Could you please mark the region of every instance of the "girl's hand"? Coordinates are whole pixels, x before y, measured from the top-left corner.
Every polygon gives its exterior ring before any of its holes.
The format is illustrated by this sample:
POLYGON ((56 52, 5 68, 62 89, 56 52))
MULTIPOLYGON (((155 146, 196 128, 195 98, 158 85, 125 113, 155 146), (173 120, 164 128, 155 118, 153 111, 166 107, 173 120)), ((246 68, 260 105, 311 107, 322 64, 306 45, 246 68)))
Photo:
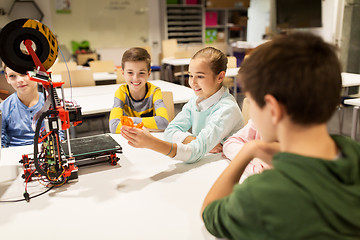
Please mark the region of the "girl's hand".
POLYGON ((252 140, 254 141, 247 142, 239 153, 238 155, 241 154, 246 154, 250 160, 254 158, 259 158, 269 165, 272 166, 272 156, 280 151, 280 146, 278 142, 265 142, 261 140, 252 140))
POLYGON ((153 139, 154 138, 147 129, 141 129, 133 127, 123 126, 121 128, 121 134, 124 138, 128 140, 128 144, 133 147, 138 148, 150 148, 152 143, 154 142, 153 139))
POLYGON ((213 149, 208 152, 210 153, 221 153, 223 150, 223 145, 220 143, 216 145, 213 149))

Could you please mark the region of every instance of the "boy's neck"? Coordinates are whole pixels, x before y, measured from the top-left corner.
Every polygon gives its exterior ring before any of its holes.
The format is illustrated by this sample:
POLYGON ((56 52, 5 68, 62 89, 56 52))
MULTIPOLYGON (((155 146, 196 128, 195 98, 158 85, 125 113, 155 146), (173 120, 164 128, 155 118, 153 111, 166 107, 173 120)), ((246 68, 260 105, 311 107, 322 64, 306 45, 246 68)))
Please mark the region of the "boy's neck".
POLYGON ((28 107, 32 107, 32 106, 36 105, 39 100, 39 93, 36 91, 30 94, 24 95, 19 95, 19 93, 18 92, 18 97, 22 103, 28 107))
POLYGON ((282 127, 280 126, 278 130, 278 134, 280 145, 281 151, 288 152, 305 156, 320 158, 328 160, 333 160, 338 156, 339 150, 334 141, 330 136, 327 130, 326 124, 320 124, 309 126, 303 126, 292 123, 288 120, 282 127))
POLYGON ((132 98, 135 100, 140 100, 144 98, 146 94, 147 85, 146 85, 142 88, 138 90, 140 91, 135 92, 130 90, 129 88, 129 91, 130 93, 132 98))

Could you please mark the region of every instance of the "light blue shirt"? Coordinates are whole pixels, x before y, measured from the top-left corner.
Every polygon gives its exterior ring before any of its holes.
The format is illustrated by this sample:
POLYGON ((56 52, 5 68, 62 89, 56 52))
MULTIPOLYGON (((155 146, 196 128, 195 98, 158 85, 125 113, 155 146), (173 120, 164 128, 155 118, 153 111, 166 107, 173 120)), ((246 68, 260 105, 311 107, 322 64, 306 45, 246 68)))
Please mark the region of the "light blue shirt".
POLYGON ((39 93, 39 100, 35 106, 28 107, 22 103, 15 92, 5 99, 0 105, 0 109, 2 112, 2 130, 1 143, 2 147, 16 146, 33 144, 34 132, 31 126, 34 115, 41 109, 44 104, 44 97, 43 93, 39 93))
POLYGON ((188 163, 192 163, 198 161, 207 153, 214 148, 217 144, 222 143, 230 136, 243 127, 244 121, 239 107, 236 101, 227 88, 222 87, 221 89, 209 98, 197 103, 198 97, 194 95, 173 120, 169 124, 164 133, 164 137, 166 141, 172 142, 177 144, 177 151, 175 159, 182 160, 188 163), (188 136, 194 136, 197 138, 188 144, 182 144, 183 140, 188 136), (192 134, 188 132, 192 127, 192 134))

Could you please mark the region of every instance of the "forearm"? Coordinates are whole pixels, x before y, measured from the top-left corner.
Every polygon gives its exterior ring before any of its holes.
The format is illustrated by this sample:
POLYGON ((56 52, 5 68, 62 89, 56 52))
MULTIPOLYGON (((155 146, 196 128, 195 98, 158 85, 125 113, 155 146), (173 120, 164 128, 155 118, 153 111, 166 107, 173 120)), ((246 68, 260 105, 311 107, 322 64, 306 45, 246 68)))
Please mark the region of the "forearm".
POLYGON ((196 139, 197 138, 193 136, 190 136, 186 137, 182 143, 185 144, 187 144, 196 139))
POLYGON ((233 189, 234 185, 239 182, 240 178, 249 162, 251 161, 252 157, 251 151, 247 149, 243 149, 239 153, 224 171, 219 177, 214 184, 207 195, 204 201, 201 212, 203 212, 206 207, 207 206, 214 201, 230 195, 233 189))
POLYGON ((150 149, 163 154, 170 157, 174 157, 176 155, 177 149, 177 144, 164 141, 155 137, 154 137, 152 142, 148 149, 150 149))

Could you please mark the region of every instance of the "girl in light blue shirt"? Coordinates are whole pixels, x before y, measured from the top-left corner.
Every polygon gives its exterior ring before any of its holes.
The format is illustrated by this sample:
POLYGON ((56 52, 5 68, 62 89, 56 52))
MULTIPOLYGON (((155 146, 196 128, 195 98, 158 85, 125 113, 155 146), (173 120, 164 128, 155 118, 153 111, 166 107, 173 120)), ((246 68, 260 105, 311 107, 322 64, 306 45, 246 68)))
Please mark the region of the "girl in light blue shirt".
POLYGON ((230 94, 228 89, 222 86, 225 75, 227 64, 227 57, 220 51, 211 47, 207 47, 197 52, 192 58, 189 67, 189 84, 194 91, 195 95, 184 106, 182 110, 168 126, 163 134, 166 141, 161 140, 153 136, 146 129, 139 129, 123 126, 121 132, 131 146, 151 149, 164 154, 178 160, 182 160, 188 163, 192 163, 198 161, 208 152, 214 153, 222 151, 222 143, 230 136, 243 127, 243 118, 239 107, 234 97, 230 94), (192 128, 192 133, 187 132, 192 128))

